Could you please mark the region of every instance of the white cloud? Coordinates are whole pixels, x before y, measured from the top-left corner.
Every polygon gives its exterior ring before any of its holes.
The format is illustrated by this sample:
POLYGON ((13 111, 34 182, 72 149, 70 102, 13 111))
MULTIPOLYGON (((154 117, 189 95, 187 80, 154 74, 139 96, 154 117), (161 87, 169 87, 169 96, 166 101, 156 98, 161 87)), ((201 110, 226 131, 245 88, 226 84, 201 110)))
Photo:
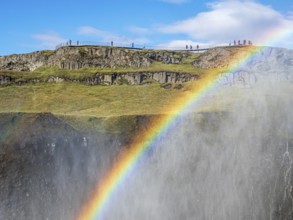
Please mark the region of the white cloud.
POLYGON ((100 30, 90 26, 83 26, 78 29, 78 34, 82 35, 91 36, 102 38, 112 38, 112 34, 108 32, 100 30))
POLYGON ((50 33, 45 33, 35 34, 32 36, 33 38, 39 41, 38 46, 39 47, 42 49, 54 49, 58 44, 66 42, 66 39, 63 38, 58 35, 58 33, 54 32, 48 32, 50 33))
POLYGON ((190 0, 160 0, 163 2, 174 4, 180 4, 188 2, 190 0))
POLYGON ((269 40, 278 37, 276 34, 282 35, 282 31, 293 29, 293 21, 292 17, 287 17, 279 13, 269 6, 262 5, 253 1, 243 1, 237 0, 233 1, 229 0, 224 0, 208 4, 210 8, 210 11, 200 13, 193 17, 168 25, 163 26, 158 29, 164 33, 185 34, 193 40, 198 40, 213 41, 219 43, 228 43, 238 39, 242 40, 244 39, 251 40, 255 43, 261 44, 269 40))
POLYGON ((124 43, 126 44, 131 43, 135 42, 133 43, 142 44, 147 43, 150 41, 148 39, 143 37, 139 38, 133 38, 126 36, 113 34, 113 33, 95 28, 90 26, 83 26, 78 29, 78 34, 90 37, 94 37, 98 39, 97 40, 104 42, 109 42, 111 41, 119 43, 124 43))
POLYGON ((189 40, 174 40, 169 42, 160 44, 156 46, 155 47, 155 48, 162 49, 186 49, 186 47, 187 45, 189 50, 190 48, 191 45, 193 49, 196 49, 197 45, 199 46, 199 49, 213 46, 215 45, 211 42, 209 43, 205 43, 189 40))
POLYGON ((148 28, 146 28, 135 26, 130 26, 129 25, 128 30, 135 34, 140 34, 138 35, 143 34, 148 34, 150 32, 148 28))

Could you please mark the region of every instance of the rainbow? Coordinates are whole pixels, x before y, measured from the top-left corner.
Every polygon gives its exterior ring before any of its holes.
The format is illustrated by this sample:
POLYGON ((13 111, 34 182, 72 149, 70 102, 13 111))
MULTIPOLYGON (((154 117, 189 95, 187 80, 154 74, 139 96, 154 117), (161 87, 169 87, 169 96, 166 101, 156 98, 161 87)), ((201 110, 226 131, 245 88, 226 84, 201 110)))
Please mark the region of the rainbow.
POLYGON ((195 108, 195 107, 205 95, 218 85, 220 80, 238 69, 246 65, 254 58, 261 55, 261 54, 267 47, 251 47, 250 53, 241 54, 235 59, 230 61, 233 63, 227 72, 223 73, 211 73, 200 79, 200 83, 194 83, 190 92, 179 98, 176 101, 173 108, 169 111, 170 113, 153 120, 147 131, 134 139, 130 147, 129 147, 119 155, 115 162, 106 173, 106 174, 98 184, 91 196, 77 216, 77 220, 95 220, 101 218, 102 214, 112 195, 118 187, 133 170, 136 166, 137 162, 145 155, 145 152, 154 147, 156 143, 167 131, 172 125, 183 113, 195 108))

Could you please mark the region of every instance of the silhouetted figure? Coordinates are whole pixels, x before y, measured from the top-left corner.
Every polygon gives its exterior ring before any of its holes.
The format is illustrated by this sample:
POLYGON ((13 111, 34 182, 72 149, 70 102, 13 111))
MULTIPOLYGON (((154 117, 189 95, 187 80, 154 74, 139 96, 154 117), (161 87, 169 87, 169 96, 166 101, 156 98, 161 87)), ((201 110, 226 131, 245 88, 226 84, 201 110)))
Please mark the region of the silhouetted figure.
POLYGON ((197 45, 196 48, 199 49, 199 45, 197 45))
POLYGON ((238 40, 238 45, 241 45, 240 40, 238 40))
POLYGON ((248 44, 251 45, 252 45, 252 43, 249 39, 248 44))
POLYGON ((134 48, 134 43, 132 43, 132 48, 134 48))
POLYGON ((113 41, 111 41, 111 46, 113 46, 113 41))
POLYGON ((79 41, 77 41, 77 46, 79 46, 79 41))
POLYGON ((190 50, 192 50, 192 45, 190 45, 190 50))
POLYGON ((234 46, 236 46, 236 40, 234 40, 234 46))
POLYGON ((188 45, 186 45, 186 50, 188 50, 188 45))
POLYGON ((246 40, 244 40, 243 43, 243 45, 246 45, 246 40))
POLYGON ((72 42, 73 41, 69 40, 69 46, 71 46, 72 42))

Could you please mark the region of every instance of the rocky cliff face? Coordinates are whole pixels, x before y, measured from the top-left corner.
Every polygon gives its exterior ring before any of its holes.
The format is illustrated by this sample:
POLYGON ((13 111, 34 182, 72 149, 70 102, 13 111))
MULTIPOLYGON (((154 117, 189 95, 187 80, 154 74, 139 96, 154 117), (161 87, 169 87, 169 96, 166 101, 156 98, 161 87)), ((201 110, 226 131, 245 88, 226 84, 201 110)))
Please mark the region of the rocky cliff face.
POLYGON ((74 82, 83 83, 89 85, 111 85, 120 84, 135 85, 139 85, 151 83, 152 80, 162 84, 163 83, 182 83, 192 81, 199 79, 199 76, 186 73, 182 73, 159 71, 161 72, 144 72, 128 73, 122 74, 124 73, 119 73, 104 74, 98 73, 92 77, 85 77, 82 79, 75 79, 75 80, 67 78, 63 78, 59 76, 51 76, 44 81, 37 79, 18 80, 18 79, 13 77, 4 75, 0 76, 0 85, 9 85, 13 84, 20 85, 28 83, 38 83, 42 82, 57 83, 61 83, 65 81, 68 82, 74 82))
POLYGON ((41 51, 25 54, 12 55, 0 57, 0 70, 32 71, 41 66, 57 66, 64 69, 71 69, 69 70, 79 69, 85 67, 110 68, 133 67, 133 68, 148 67, 152 61, 159 61, 165 63, 174 63, 172 64, 180 63, 182 58, 188 55, 184 52, 180 53, 161 51, 146 51, 132 50, 121 48, 109 47, 87 46, 81 46, 79 47, 75 46, 62 47, 54 51, 41 51))
POLYGON ((232 70, 230 74, 225 74, 225 77, 223 79, 223 83, 229 85, 234 85, 249 86, 254 84, 259 81, 265 80, 278 81, 288 81, 293 82, 293 51, 280 48, 265 48, 254 55, 249 56, 246 63, 235 70, 232 70))
POLYGON ((235 85, 248 86, 254 84, 259 80, 271 78, 277 81, 285 80, 293 81, 293 51, 280 48, 249 48, 254 49, 254 53, 247 48, 243 47, 239 49, 232 47, 228 47, 226 48, 214 48, 209 50, 205 53, 201 54, 193 63, 194 66, 205 69, 220 68, 224 68, 236 64, 237 68, 231 68, 231 74, 223 73, 224 77, 221 79, 224 84, 229 85, 235 85), (242 64, 238 63, 242 60, 242 64))
POLYGON ((87 78, 81 81, 84 83, 91 85, 106 85, 123 84, 136 85, 145 84, 149 82, 149 80, 153 80, 158 82, 161 83, 176 83, 180 82, 180 83, 192 81, 198 79, 199 76, 195 75, 187 74, 181 74, 173 72, 158 72, 154 73, 148 72, 140 72, 136 73, 118 74, 115 73, 106 75, 104 74, 96 74, 96 76, 92 78, 87 78))
MULTIPOLYGON (((2 71, 0 78, 0 85, 46 82, 50 82, 59 83, 65 81, 72 81, 84 83, 90 85, 102 85, 125 84, 136 85, 143 84, 150 80, 156 81, 160 83, 180 83, 197 80, 199 76, 193 74, 172 72, 172 71, 143 72, 138 70, 137 72, 116 73, 114 68, 137 68, 150 66, 153 61, 160 62, 167 64, 181 64, 183 59, 189 56, 188 52, 184 51, 180 52, 170 51, 144 50, 132 50, 123 48, 90 46, 70 46, 62 47, 54 51, 41 51, 25 54, 13 55, 0 57, 0 70, 32 71, 41 66, 57 66, 63 69, 76 70, 84 67, 109 68, 114 70, 110 73, 97 73, 91 76, 77 79, 73 79, 53 74, 45 79, 33 78, 21 80, 10 74, 6 74, 2 71)), ((292 80, 293 64, 293 51, 279 48, 266 48, 260 49, 256 47, 243 47, 239 48, 235 47, 221 47, 211 49, 194 58, 192 65, 202 69, 225 68, 249 55, 248 63, 239 67, 222 80, 226 84, 233 85, 237 84, 248 85, 255 83, 261 77, 266 77, 272 73, 277 80, 283 79, 292 80)))
POLYGON ((230 62, 232 55, 231 51, 227 50, 223 48, 213 48, 215 49, 210 49, 207 53, 203 53, 198 59, 193 62, 193 64, 194 66, 206 69, 214 68, 218 68, 227 67, 230 63, 230 62))
MULTIPOLYGON (((108 74, 98 73, 91 77, 85 77, 81 79, 75 80, 53 75, 46 79, 41 79, 45 82, 52 82, 59 83, 65 81, 74 81, 92 85, 102 85, 125 84, 135 85, 144 84, 148 80, 154 80, 160 83, 167 83, 186 82, 194 80, 199 76, 184 73, 180 74, 175 72, 157 71, 159 72, 148 72, 116 73, 114 68, 135 68, 148 67, 153 61, 161 62, 165 64, 177 64, 181 63, 182 59, 188 56, 187 52, 158 51, 142 50, 131 50, 123 48, 109 47, 85 46, 74 46, 68 47, 62 47, 54 51, 39 51, 26 54, 12 55, 0 57, 0 70, 27 71, 32 71, 43 66, 57 66, 62 69, 74 70, 86 67, 107 68, 112 68, 113 72, 108 74)), ((0 85, 32 83, 40 82, 40 79, 35 79, 17 80, 17 78, 8 74, 2 73, 0 77, 0 85)))
POLYGON ((40 51, 42 52, 36 51, 38 52, 34 52, 26 54, 15 54, 7 56, 4 56, 0 57, 0 70, 8 70, 27 71, 31 71, 48 63, 48 57, 50 56, 47 56, 45 51, 40 51))

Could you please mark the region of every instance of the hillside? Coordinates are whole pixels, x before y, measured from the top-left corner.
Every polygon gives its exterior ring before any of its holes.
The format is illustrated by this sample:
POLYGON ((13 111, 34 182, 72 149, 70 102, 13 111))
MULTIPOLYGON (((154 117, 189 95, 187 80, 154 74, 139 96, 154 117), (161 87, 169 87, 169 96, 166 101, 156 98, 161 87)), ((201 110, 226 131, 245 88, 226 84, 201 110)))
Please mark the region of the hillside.
MULTIPOLYGON (((168 109, 176 103, 176 97, 181 97, 189 93, 194 86, 200 85, 202 79, 214 74, 220 74, 229 70, 230 66, 238 62, 239 58, 259 50, 259 47, 228 47, 214 48, 201 53, 188 51, 131 50, 123 48, 107 47, 82 46, 78 47, 62 47, 54 51, 40 51, 27 54, 12 55, 0 57, 0 112, 50 112, 61 115, 76 115, 102 117, 109 116, 155 114, 168 113, 168 109)), ((279 73, 278 77, 286 79, 291 77, 288 70, 292 69, 292 51, 278 48, 268 48, 263 56, 251 60, 250 69, 239 69, 225 78, 225 85, 248 85, 254 83, 261 75, 256 76, 257 71, 264 73, 263 69, 274 72, 277 67, 279 73), (274 63, 274 68, 270 67, 270 63, 274 63)), ((216 103, 209 103, 207 107, 202 107, 207 111, 223 110, 228 102, 233 102, 236 98, 233 95, 219 99, 216 103)))
POLYGON ((227 67, 231 64, 231 59, 235 59, 238 54, 250 52, 258 48, 252 47, 245 47, 215 48, 202 53, 194 51, 172 51, 150 50, 132 50, 123 48, 90 46, 77 46, 73 47, 62 47, 54 51, 41 51, 25 54, 18 54, 0 57, 0 84, 22 84, 26 83, 71 81, 94 85, 133 84, 143 84, 152 80, 162 83, 168 83, 187 82, 196 80, 203 74, 209 73, 211 69, 217 71, 225 71, 227 67))

